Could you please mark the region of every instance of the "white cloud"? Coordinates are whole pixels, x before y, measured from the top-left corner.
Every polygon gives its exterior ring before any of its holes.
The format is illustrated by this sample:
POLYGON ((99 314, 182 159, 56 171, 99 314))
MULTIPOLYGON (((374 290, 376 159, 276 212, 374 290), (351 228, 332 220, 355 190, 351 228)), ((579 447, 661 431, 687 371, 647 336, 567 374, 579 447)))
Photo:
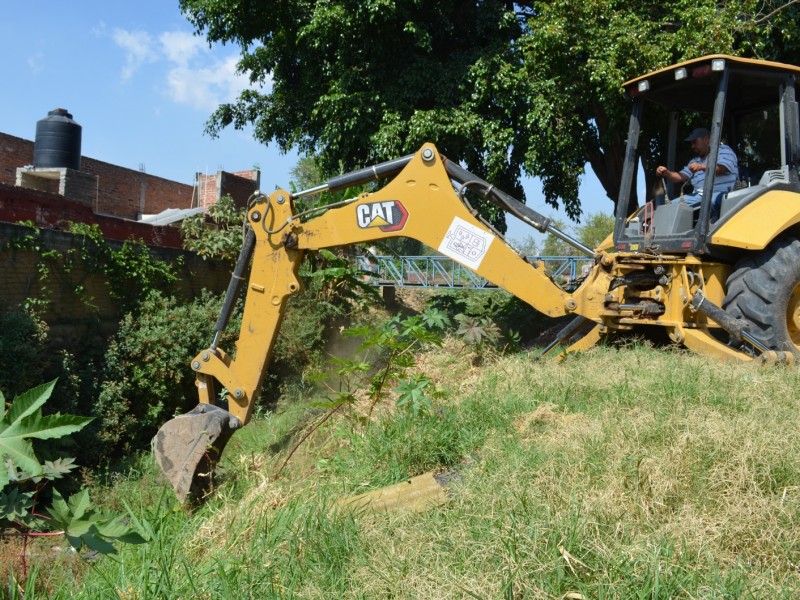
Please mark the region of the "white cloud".
POLYGON ((155 49, 153 39, 147 32, 141 31, 130 32, 123 29, 115 29, 112 34, 112 39, 125 52, 125 65, 122 70, 122 76, 123 80, 127 80, 131 78, 137 70, 146 64, 154 62, 158 59, 158 54, 155 49))
POLYGON ((205 43, 202 39, 187 32, 181 31, 174 31, 172 32, 164 32, 159 37, 162 49, 168 60, 182 66, 187 66, 190 60, 196 56, 202 50, 207 47, 205 43))
POLYGON ((167 92, 170 98, 177 103, 187 105, 196 109, 209 112, 215 109, 222 103, 234 101, 240 92, 250 86, 247 77, 236 72, 238 58, 233 55, 221 58, 215 56, 209 52, 201 61, 195 61, 191 64, 179 64, 169 71, 167 78, 167 92))
MULTIPOLYGON (((124 51, 125 63, 121 73, 123 81, 129 80, 138 72, 148 65, 160 63, 162 69, 166 65, 166 74, 162 75, 166 94, 174 103, 205 112, 211 112, 223 103, 234 101, 240 92, 250 86, 248 77, 236 73, 237 54, 223 55, 223 46, 209 47, 204 39, 181 30, 163 32, 155 36, 143 31, 129 31, 117 28, 111 35, 114 43, 124 51)), ((94 31, 96 35, 107 35, 105 23, 100 23, 94 31)))
POLYGON ((234 55, 222 59, 212 58, 210 62, 203 66, 195 66, 191 67, 179 65, 168 72, 168 95, 177 103, 187 105, 199 110, 212 111, 221 103, 233 101, 241 90, 246 88, 248 84, 247 78, 236 74, 236 67, 237 59, 234 55))
POLYGON ((99 21, 97 25, 92 28, 92 33, 97 37, 103 37, 107 36, 107 24, 103 21, 99 21))
POLYGON ((44 56, 42 52, 36 52, 36 53, 28 57, 27 62, 28 66, 33 74, 37 74, 41 72, 44 67, 44 56))

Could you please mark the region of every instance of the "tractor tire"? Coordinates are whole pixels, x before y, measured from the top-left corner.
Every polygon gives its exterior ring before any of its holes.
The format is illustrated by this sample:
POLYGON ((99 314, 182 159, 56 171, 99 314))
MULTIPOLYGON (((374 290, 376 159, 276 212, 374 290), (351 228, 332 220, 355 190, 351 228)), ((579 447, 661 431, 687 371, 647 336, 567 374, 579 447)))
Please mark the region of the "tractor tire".
POLYGON ((727 281, 727 294, 722 306, 729 314, 748 323, 748 332, 772 350, 792 352, 796 356, 800 356, 800 240, 787 236, 774 240, 764 251, 740 259, 727 281))

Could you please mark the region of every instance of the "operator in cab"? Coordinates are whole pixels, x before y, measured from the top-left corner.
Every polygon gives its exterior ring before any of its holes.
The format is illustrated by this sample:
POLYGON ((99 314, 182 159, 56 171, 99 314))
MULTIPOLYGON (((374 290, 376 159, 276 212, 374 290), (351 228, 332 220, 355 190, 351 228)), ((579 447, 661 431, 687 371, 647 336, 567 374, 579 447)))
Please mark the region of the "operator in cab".
MULTIPOLYGON (((656 175, 667 179, 676 184, 682 184, 689 181, 694 189, 693 193, 684 197, 686 203, 691 206, 697 206, 701 202, 707 166, 707 161, 710 150, 710 131, 705 128, 695 128, 684 141, 691 143, 691 148, 697 154, 688 164, 679 171, 671 171, 665 166, 657 166, 656 175)), ((738 178, 738 159, 733 149, 724 144, 720 144, 713 190, 714 198, 712 216, 718 216, 723 195, 732 189, 738 178)))

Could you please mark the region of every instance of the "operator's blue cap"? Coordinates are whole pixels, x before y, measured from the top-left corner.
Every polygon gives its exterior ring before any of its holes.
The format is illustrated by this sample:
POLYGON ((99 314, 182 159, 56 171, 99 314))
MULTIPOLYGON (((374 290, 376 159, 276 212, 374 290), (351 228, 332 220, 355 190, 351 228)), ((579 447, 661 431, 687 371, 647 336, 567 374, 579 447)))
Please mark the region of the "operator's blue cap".
POLYGON ((691 142, 701 137, 710 136, 710 131, 705 128, 695 128, 684 141, 687 142, 691 142))

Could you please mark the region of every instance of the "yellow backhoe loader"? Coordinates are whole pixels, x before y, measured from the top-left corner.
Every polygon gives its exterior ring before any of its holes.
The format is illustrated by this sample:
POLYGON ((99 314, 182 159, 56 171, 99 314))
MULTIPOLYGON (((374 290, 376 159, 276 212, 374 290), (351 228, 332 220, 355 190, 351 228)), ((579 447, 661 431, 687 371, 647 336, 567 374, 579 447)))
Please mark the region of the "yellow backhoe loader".
POLYGON ((297 270, 307 251, 403 236, 412 238, 453 259, 551 317, 575 316, 545 353, 560 345, 570 351, 589 348, 603 338, 640 327, 662 328, 676 344, 725 360, 793 363, 800 350, 800 129, 796 87, 800 67, 714 54, 671 66, 623 84, 632 106, 614 233, 599 249, 588 248, 552 225, 549 220, 440 154, 432 143, 424 145, 414 154, 337 177, 320 186, 297 193, 280 190, 253 198, 246 213, 248 231, 210 347, 191 360, 201 401, 195 409, 164 424, 153 442, 158 463, 180 498, 204 494, 213 468, 231 434, 249 422, 288 297, 302 289, 297 270), (563 288, 549 277, 542 265, 528 262, 469 206, 468 193, 487 198, 537 230, 556 235, 595 260, 593 267, 577 287, 563 288), (654 201, 636 186, 642 163, 649 170, 662 163, 675 172, 691 157, 684 139, 694 128, 707 127, 710 139, 705 182, 697 207, 685 202, 686 191, 667 181, 665 197, 654 201), (376 180, 389 180, 381 189, 332 205, 300 211, 295 207, 303 198, 327 190, 338 190, 376 180), (723 141, 739 155, 739 180, 714 209, 714 181, 720 145, 723 141), (246 297, 235 357, 217 346, 240 288, 246 280, 246 297), (628 210, 635 189, 646 202, 640 209, 628 210))

